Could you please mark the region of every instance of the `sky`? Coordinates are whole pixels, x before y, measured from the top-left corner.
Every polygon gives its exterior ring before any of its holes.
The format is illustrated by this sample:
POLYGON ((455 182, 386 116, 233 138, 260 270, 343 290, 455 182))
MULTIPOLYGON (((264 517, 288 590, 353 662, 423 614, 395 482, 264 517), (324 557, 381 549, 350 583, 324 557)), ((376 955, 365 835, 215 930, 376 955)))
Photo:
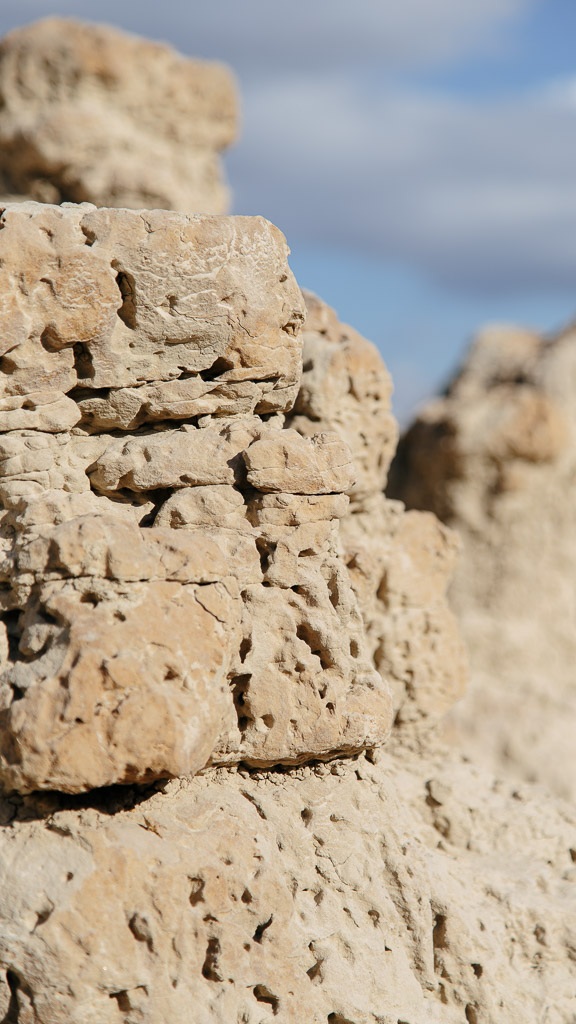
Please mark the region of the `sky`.
POLYGON ((486 322, 513 322, 550 332, 576 316, 576 0, 353 0, 212 0, 208 3, 137 0, 0 0, 0 34, 44 15, 59 14, 108 23, 170 43, 188 55, 227 61, 238 77, 243 106, 241 140, 225 159, 234 197, 233 212, 266 215, 284 231, 292 250, 291 265, 301 285, 319 293, 341 316, 377 344, 393 376, 396 388, 395 407, 404 423, 418 403, 441 387, 464 353, 474 331, 486 322))

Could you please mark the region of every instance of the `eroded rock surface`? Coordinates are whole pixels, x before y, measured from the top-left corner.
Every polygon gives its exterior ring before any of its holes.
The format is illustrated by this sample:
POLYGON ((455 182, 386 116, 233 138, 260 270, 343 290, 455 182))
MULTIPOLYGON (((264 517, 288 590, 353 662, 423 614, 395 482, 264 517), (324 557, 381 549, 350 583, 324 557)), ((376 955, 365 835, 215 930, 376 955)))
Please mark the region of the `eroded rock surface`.
POLYGON ((110 27, 53 17, 16 29, 0 41, 0 195, 17 195, 48 203, 90 201, 99 206, 174 209, 189 212, 224 213, 228 206, 228 193, 222 181, 218 154, 235 139, 237 117, 235 87, 228 69, 218 64, 186 59, 167 46, 133 36, 110 27))
POLYGON ((247 773, 217 769, 190 781, 178 782, 134 805, 136 793, 110 795, 102 808, 62 806, 54 796, 2 805, 5 816, 13 819, 0 838, 0 958, 5 972, 0 983, 0 1012, 52 1024, 157 1024, 194 1019, 216 1024, 280 1022, 315 1024, 471 1024, 525 1024, 530 1021, 570 1024, 576 1014, 574 986, 576 821, 556 808, 455 760, 391 759, 387 755, 375 766, 364 759, 295 769, 287 773, 247 773))
POLYGON ((466 700, 454 713, 454 721, 468 752, 497 771, 542 782, 565 798, 576 799, 576 683, 575 679, 576 531, 576 421, 574 413, 576 334, 572 328, 546 340, 521 329, 491 328, 480 335, 445 397, 429 404, 402 440, 393 476, 393 491, 413 508, 429 508, 462 535, 463 551, 452 588, 452 601, 470 648, 473 683, 466 700))
POLYGON ((340 526, 344 556, 362 613, 370 652, 376 668, 392 685, 396 726, 403 729, 405 743, 409 733, 421 733, 431 728, 463 692, 467 676, 467 663, 458 627, 446 600, 446 590, 454 568, 458 550, 457 537, 430 515, 414 512, 406 513, 402 505, 386 498, 383 492, 397 439, 397 426, 390 409, 391 380, 377 349, 350 327, 340 324, 334 312, 314 295, 306 294, 308 315, 304 331, 303 378, 295 406, 289 418, 290 425, 306 436, 320 430, 332 430, 351 446, 356 479, 349 489, 350 507, 340 526))
POLYGON ((372 665, 358 606, 340 550, 339 522, 346 512, 353 469, 350 450, 337 434, 319 430, 308 438, 283 427, 283 414, 293 405, 300 385, 303 299, 286 263, 287 248, 279 232, 262 219, 220 219, 30 203, 6 208, 0 221, 0 252, 4 322, 0 410, 0 495, 2 514, 4 636, 0 773, 5 786, 24 791, 42 788, 77 792, 107 785, 194 773, 209 763, 286 764, 380 745, 392 724, 389 687, 372 665))
POLYGON ((382 494, 397 431, 389 409, 390 378, 375 350, 310 295, 302 349, 303 298, 287 266, 283 236, 264 221, 28 204, 7 208, 0 220, 3 319, 0 410, 1 600, 0 662, 0 1019, 9 1024, 159 1024, 195 1020, 213 1024, 527 1024, 574 1024, 576 822, 569 812, 525 786, 509 785, 430 745, 430 731, 461 689, 465 671, 460 640, 444 596, 457 548, 453 534, 429 513, 408 512, 382 494))

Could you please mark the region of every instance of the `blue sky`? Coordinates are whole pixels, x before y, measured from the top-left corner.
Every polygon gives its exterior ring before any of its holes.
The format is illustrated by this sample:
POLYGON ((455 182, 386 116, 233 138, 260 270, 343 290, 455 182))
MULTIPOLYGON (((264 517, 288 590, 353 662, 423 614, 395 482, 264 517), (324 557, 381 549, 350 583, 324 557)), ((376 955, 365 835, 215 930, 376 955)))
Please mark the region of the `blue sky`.
POLYGON ((171 43, 189 55, 225 59, 237 71, 243 99, 243 138, 226 159, 236 212, 265 214, 285 231, 292 250, 292 265, 301 284, 318 292, 349 322, 378 344, 396 382, 396 408, 404 420, 416 403, 444 382, 475 328, 488 321, 507 320, 551 331, 576 313, 576 2, 567 0, 402 0, 291 0, 290 6, 269 0, 213 0, 208 4, 144 0, 1 0, 0 33, 48 13, 108 22, 171 43))

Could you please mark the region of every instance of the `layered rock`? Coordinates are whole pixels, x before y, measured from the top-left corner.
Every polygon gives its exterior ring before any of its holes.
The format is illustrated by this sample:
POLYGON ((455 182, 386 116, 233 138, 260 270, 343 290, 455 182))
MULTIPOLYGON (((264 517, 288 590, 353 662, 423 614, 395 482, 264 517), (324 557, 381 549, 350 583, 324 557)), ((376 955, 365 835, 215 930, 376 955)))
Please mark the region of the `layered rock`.
POLYGON ((289 423, 306 436, 319 428, 332 430, 350 444, 357 472, 349 493, 351 506, 341 525, 344 556, 362 612, 370 652, 376 668, 392 685, 396 727, 403 730, 403 742, 429 731, 462 693, 467 679, 467 663, 457 624, 446 602, 446 591, 458 553, 457 537, 441 525, 433 515, 405 511, 402 505, 385 497, 384 489, 397 438, 397 426, 390 409, 391 380, 377 349, 349 326, 340 324, 333 311, 312 294, 306 294, 308 313, 304 334, 302 383, 289 423))
POLYGON ((345 513, 352 471, 350 451, 336 434, 320 430, 308 438, 282 427, 282 414, 293 404, 300 384, 303 300, 286 263, 286 246, 280 233, 265 221, 22 204, 5 209, 0 236, 5 331, 2 371, 0 466, 4 559, 2 601, 6 613, 0 777, 8 788, 77 790, 193 773, 211 762, 292 763, 375 746, 386 740, 392 716, 388 686, 372 665, 348 572, 339 552, 338 522, 345 513))
POLYGON ((401 442, 393 476, 393 492, 414 508, 429 508, 460 533, 464 549, 452 588, 452 601, 468 642, 473 672, 472 689, 453 718, 472 756, 516 777, 540 781, 564 797, 576 799, 576 686, 574 681, 576 584, 575 519, 576 423, 573 398, 576 336, 571 328, 550 339, 518 329, 491 328, 480 335, 445 396, 426 407, 401 442))
POLYGON ((13 31, 0 42, 0 195, 17 195, 48 203, 89 201, 99 206, 174 209, 189 212, 222 213, 228 208, 228 193, 222 180, 218 154, 235 139, 237 117, 235 87, 228 69, 218 64, 186 59, 165 45, 138 38, 104 25, 93 25, 62 18, 48 18, 13 31))
POLYGON ((264 220, 26 205, 7 207, 0 220, 3 321, 0 478, 3 612, 0 740, 0 1015, 6 1024, 163 1024, 169 1021, 334 1024, 476 1024, 573 1021, 575 820, 551 801, 542 806, 527 787, 509 786, 453 756, 422 754, 423 738, 462 686, 463 652, 443 595, 455 552, 453 536, 428 513, 408 513, 381 494, 397 431, 389 410, 390 379, 376 351, 310 295, 302 349, 303 300, 287 264, 282 235, 264 220), (381 749, 395 717, 393 755, 381 749))

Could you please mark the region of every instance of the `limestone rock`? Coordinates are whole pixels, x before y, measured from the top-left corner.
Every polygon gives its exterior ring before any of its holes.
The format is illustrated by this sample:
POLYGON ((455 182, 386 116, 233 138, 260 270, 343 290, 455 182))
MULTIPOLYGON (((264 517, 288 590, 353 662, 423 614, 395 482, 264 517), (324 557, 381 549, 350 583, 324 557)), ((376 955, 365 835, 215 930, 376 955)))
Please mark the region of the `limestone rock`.
MULTIPOLYGON (((572 1024, 576 1015, 574 989, 576 820, 567 809, 431 746, 428 733, 459 692, 465 674, 461 642, 444 594, 458 553, 454 534, 427 512, 409 512, 382 493, 395 436, 387 374, 374 349, 311 297, 303 364, 299 334, 304 310, 280 234, 263 220, 191 218, 184 215, 24 205, 7 209, 0 234, 3 319, 0 480, 0 1015, 6 1024, 160 1024, 193 1019, 211 1024, 261 1024, 273 1020, 311 1024, 509 1024, 572 1024)), ((560 457, 572 420, 531 394, 503 424, 492 451, 510 453, 531 471, 560 457)))
POLYGON ((468 662, 458 623, 448 605, 447 590, 460 551, 456 535, 441 525, 434 516, 416 512, 406 513, 400 504, 377 494, 345 519, 342 531, 347 563, 364 618, 369 646, 376 669, 391 682, 396 716, 394 725, 405 733, 404 741, 408 742, 410 734, 424 734, 436 729, 439 722, 464 693, 468 678, 468 662))
POLYGON ((426 407, 402 440, 392 479, 394 493, 412 507, 430 509, 461 534, 463 551, 450 596, 468 642, 472 667, 473 689, 451 719, 468 752, 497 771, 542 782, 564 797, 576 798, 576 688, 574 684, 576 580, 575 516, 576 420, 574 413, 574 373, 576 362, 576 336, 572 328, 546 340, 521 329, 490 328, 479 336, 445 396, 426 407))
POLYGON ((384 488, 388 469, 396 447, 398 430, 390 406, 392 382, 382 359, 375 346, 363 338, 349 326, 341 324, 333 310, 312 293, 305 292, 307 315, 303 338, 303 370, 301 386, 291 415, 291 425, 306 436, 316 432, 326 423, 341 436, 351 448, 355 472, 352 493, 359 496, 370 495, 384 488))
POLYGON ((0 219, 1 307, 5 326, 1 347, 2 397, 48 390, 84 389, 77 399, 99 399, 100 405, 87 404, 87 427, 98 430, 98 414, 104 414, 104 430, 125 428, 127 400, 139 411, 138 424, 205 415, 205 407, 183 406, 177 394, 171 398, 171 411, 146 402, 149 390, 140 395, 141 384, 195 379, 201 387, 205 379, 228 387, 228 413, 246 412, 246 382, 252 382, 250 409, 264 414, 291 407, 301 374, 301 343, 298 336, 303 317, 301 294, 287 266, 287 246, 279 231, 262 218, 202 218, 173 213, 97 210, 92 206, 57 207, 26 203, 6 208, 0 219), (232 399, 237 388, 239 405, 237 410, 232 399))
POLYGON ((225 213, 229 196, 221 180, 219 153, 235 139, 237 118, 235 88, 229 71, 221 65, 186 59, 165 45, 132 36, 111 27, 53 17, 14 30, 0 42, 0 194, 12 193, 42 202, 94 202, 97 206, 175 209, 188 212, 225 213))
POLYGON ((234 484, 235 475, 231 463, 252 439, 242 424, 240 431, 232 431, 210 426, 203 430, 185 425, 178 429, 133 437, 128 440, 113 441, 87 471, 93 487, 112 496, 116 493, 144 492, 192 486, 234 484), (241 434, 235 445, 234 434, 241 434))
POLYGON ((246 451, 244 459, 247 470, 247 480, 255 489, 265 492, 282 492, 308 494, 326 494, 346 491, 352 480, 352 468, 349 448, 336 434, 320 433, 304 438, 291 431, 254 442, 246 451))
POLYGON ((305 293, 308 315, 304 337, 302 384, 288 423, 306 437, 321 430, 333 431, 351 446, 355 480, 347 487, 351 500, 348 514, 342 518, 341 535, 345 559, 360 607, 371 656, 376 668, 392 685, 396 727, 412 732, 430 729, 462 694, 467 677, 467 664, 458 627, 447 603, 446 590, 455 565, 457 546, 456 537, 431 517, 412 512, 407 516, 402 506, 387 499, 382 492, 396 443, 397 427, 390 409, 391 381, 376 348, 351 329, 339 323, 333 311, 312 294, 305 293))
POLYGON ((68 431, 78 423, 82 417, 82 413, 75 402, 59 391, 41 391, 24 395, 13 395, 0 400, 0 433, 16 430, 37 430, 56 434, 68 431))
POLYGON ((23 790, 47 788, 73 792, 113 784, 193 773, 204 767, 226 719, 229 701, 227 675, 237 640, 240 600, 221 583, 201 587, 175 582, 148 580, 145 586, 128 586, 90 578, 42 585, 36 590, 37 603, 28 602, 19 647, 24 658, 32 659, 32 670, 24 671, 20 661, 5 676, 15 695, 0 724, 0 753, 3 779, 11 788, 23 790))
POLYGON ((0 236, 6 330, 3 341, 0 458, 0 603, 5 615, 0 676, 0 778, 7 789, 79 792, 102 786, 192 774, 211 763, 291 764, 379 746, 389 735, 392 713, 388 682, 373 667, 350 577, 340 554, 339 519, 347 513, 351 452, 339 435, 322 434, 310 440, 285 427, 282 414, 295 400, 301 378, 302 297, 286 263, 287 249, 281 234, 263 219, 205 217, 28 203, 5 208, 0 236))
POLYGON ((513 1024, 547 1019, 555 1024, 571 1024, 576 1013, 573 979, 574 933, 574 857, 576 822, 550 802, 542 805, 526 786, 520 793, 455 760, 422 761, 405 756, 401 762, 385 757, 374 767, 363 758, 280 773, 213 771, 189 781, 171 783, 157 794, 110 793, 92 808, 51 796, 1 804, 6 825, 0 837, 0 961, 6 983, 0 986, 0 1009, 6 1015, 45 1024, 163 1023, 194 1018, 210 1024, 285 1022, 376 1024, 490 1024, 498 1020, 513 1024))
POLYGON ((156 528, 164 526, 174 529, 183 529, 187 527, 203 527, 238 533, 253 533, 252 527, 246 516, 246 507, 242 493, 235 486, 223 484, 189 487, 178 489, 162 505, 154 520, 156 528))

